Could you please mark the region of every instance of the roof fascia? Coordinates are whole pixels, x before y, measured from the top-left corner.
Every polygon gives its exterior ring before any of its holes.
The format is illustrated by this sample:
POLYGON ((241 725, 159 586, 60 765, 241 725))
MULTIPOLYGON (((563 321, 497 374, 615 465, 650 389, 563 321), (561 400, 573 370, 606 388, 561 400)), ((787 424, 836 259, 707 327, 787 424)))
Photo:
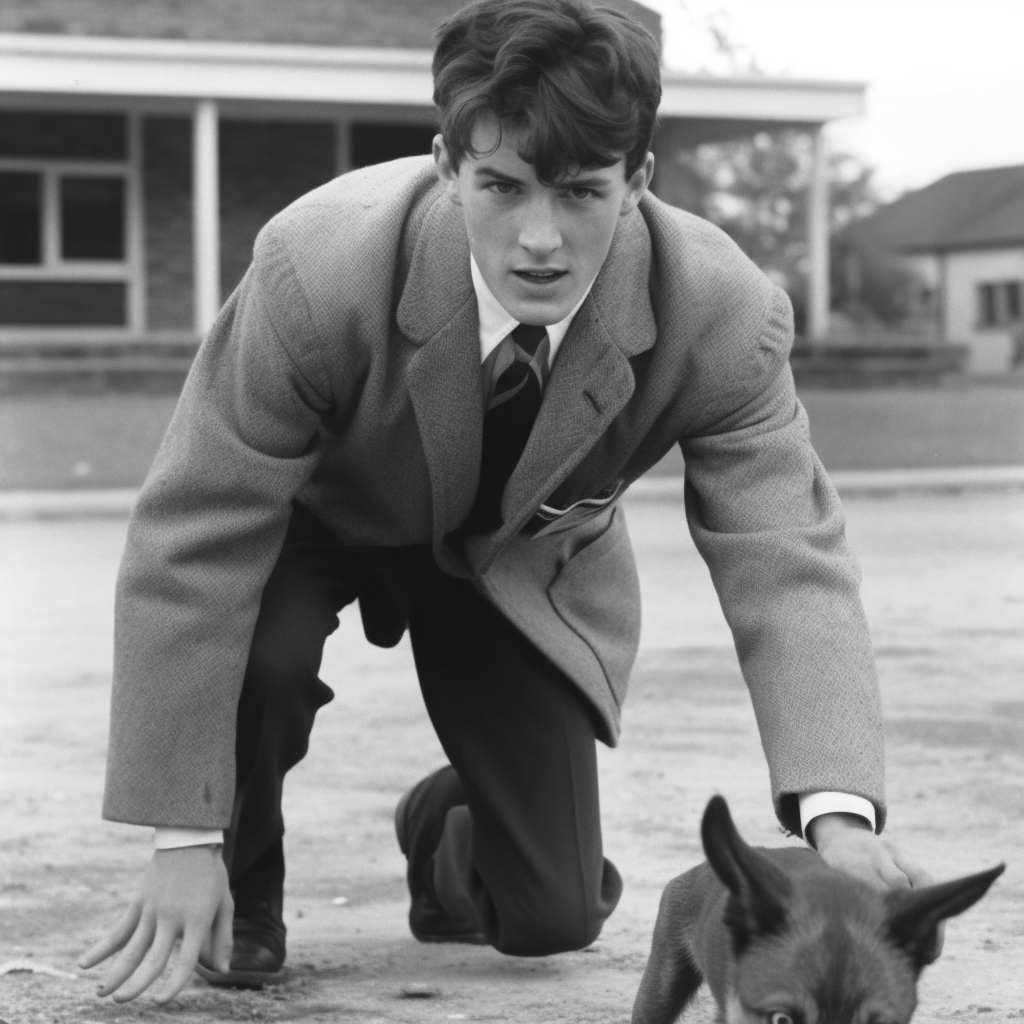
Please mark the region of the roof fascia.
MULTIPOLYGON (((0 93, 11 95, 111 96, 174 99, 343 103, 432 109, 431 53, 427 50, 313 46, 0 33, 0 93)), ((860 83, 751 76, 686 75, 664 72, 661 118, 740 118, 779 122, 815 124, 863 113, 865 85, 860 83)))
POLYGON ((864 113, 866 84, 862 82, 831 80, 810 80, 758 75, 727 76, 683 74, 663 71, 663 94, 659 117, 686 117, 743 118, 814 125, 841 118, 859 116, 864 113))

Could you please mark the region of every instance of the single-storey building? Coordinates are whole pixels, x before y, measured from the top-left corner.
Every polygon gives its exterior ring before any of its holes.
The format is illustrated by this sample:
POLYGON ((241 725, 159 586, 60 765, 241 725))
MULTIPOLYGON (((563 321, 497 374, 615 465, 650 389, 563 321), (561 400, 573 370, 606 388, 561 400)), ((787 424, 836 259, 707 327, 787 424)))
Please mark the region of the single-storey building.
POLYGON ((1024 165, 954 172, 883 207, 850 229, 857 243, 897 254, 919 280, 918 309, 931 319, 936 339, 942 343, 968 345, 970 372, 980 374, 1001 373, 1024 361, 1024 165))
MULTIPOLYGON (((299 195, 344 171, 402 155, 428 152, 435 128, 429 51, 434 26, 463 0, 124 0, 6 0, 0 11, 0 350, 119 344, 140 348, 196 344, 249 263, 254 235, 266 220, 299 195)), ((860 84, 666 73, 657 153, 777 127, 800 127, 818 138, 815 181, 810 189, 812 276, 811 334, 824 335, 828 318, 827 197, 822 126, 831 119, 862 113, 864 88, 860 84)), ((634 0, 611 0, 659 33, 659 16, 634 0)), ((672 160, 662 159, 653 189, 669 189, 672 160)))

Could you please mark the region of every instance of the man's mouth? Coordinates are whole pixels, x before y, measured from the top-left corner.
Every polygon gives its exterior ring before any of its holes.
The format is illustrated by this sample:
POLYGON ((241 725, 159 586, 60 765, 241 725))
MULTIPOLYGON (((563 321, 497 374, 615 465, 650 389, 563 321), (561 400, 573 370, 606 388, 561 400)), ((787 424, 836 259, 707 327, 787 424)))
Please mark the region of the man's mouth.
POLYGON ((521 280, 528 283, 540 285, 551 284, 563 278, 568 272, 564 270, 550 269, 544 269, 542 270, 514 270, 515 275, 521 280))

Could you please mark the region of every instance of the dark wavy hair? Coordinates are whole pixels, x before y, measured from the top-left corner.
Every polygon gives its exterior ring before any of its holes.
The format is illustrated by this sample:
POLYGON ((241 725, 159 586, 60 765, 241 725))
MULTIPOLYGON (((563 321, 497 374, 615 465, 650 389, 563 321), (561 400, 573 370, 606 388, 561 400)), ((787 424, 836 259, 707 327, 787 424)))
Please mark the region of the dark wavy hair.
POLYGON ((472 131, 482 113, 495 115, 500 125, 524 134, 518 155, 533 166, 540 180, 549 184, 589 167, 609 167, 624 157, 627 178, 641 166, 651 145, 661 93, 659 48, 655 39, 643 26, 613 8, 592 6, 582 0, 478 0, 443 23, 437 31, 433 61, 434 101, 439 111, 441 133, 456 171, 465 155, 482 156, 472 148, 472 131))

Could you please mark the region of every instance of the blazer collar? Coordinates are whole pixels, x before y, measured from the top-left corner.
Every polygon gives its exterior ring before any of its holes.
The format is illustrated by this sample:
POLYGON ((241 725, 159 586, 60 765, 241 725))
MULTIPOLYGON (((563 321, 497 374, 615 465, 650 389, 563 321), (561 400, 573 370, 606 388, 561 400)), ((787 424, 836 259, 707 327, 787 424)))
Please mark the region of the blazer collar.
MULTIPOLYGON (((593 312, 602 326, 607 341, 616 346, 625 357, 630 358, 650 349, 654 344, 658 331, 651 299, 652 248, 647 224, 638 210, 620 219, 608 254, 587 301, 593 304, 593 312)), ((575 320, 570 335, 576 326, 575 320)))
POLYGON ((463 216, 458 206, 442 190, 434 199, 423 220, 414 247, 396 315, 399 330, 414 343, 423 344, 443 330, 469 301, 474 305, 474 321, 476 317, 475 301, 470 272, 470 251, 463 216))

